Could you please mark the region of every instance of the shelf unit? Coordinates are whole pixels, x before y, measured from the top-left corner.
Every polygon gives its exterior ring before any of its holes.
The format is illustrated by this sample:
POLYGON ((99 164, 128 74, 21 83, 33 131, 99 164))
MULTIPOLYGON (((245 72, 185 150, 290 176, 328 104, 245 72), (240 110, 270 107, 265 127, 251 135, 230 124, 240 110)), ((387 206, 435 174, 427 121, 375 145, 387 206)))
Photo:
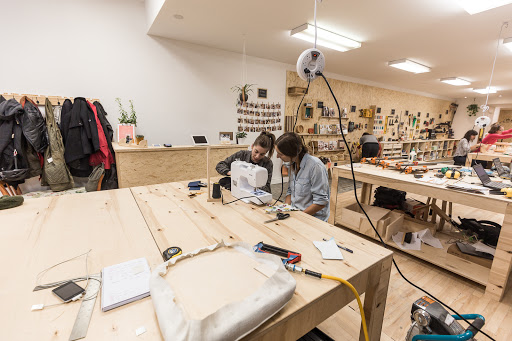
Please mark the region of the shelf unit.
POLYGON ((381 156, 386 157, 393 157, 408 156, 413 147, 417 154, 417 159, 421 161, 427 161, 450 158, 452 157, 455 151, 458 139, 437 139, 435 140, 423 140, 401 141, 397 141, 381 142, 382 148, 381 156))

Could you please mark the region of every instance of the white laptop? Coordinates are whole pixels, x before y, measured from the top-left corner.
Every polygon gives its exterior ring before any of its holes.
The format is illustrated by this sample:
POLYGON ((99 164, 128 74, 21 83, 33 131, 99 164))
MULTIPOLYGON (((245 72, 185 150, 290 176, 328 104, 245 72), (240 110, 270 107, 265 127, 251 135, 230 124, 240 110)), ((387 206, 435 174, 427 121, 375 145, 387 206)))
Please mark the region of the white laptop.
POLYGON ((209 144, 207 139, 205 135, 193 135, 191 136, 194 143, 194 145, 207 145, 209 144))

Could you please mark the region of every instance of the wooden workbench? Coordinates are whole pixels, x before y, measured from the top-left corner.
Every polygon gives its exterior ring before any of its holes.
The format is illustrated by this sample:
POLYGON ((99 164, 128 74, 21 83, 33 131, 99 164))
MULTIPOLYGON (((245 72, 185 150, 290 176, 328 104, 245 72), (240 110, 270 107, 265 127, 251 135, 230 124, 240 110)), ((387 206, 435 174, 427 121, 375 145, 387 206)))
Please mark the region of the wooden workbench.
MULTIPOLYGON (((207 177, 206 161, 207 149, 208 146, 189 146, 161 147, 151 147, 144 148, 123 146, 113 142, 113 147, 115 152, 119 187, 122 188, 187 180, 196 180, 207 177)), ((210 175, 219 174, 214 170, 217 163, 222 160, 240 150, 244 150, 248 149, 249 145, 210 145, 210 175)))
POLYGON ((511 163, 512 159, 512 155, 505 155, 501 153, 492 153, 486 152, 488 153, 469 153, 467 156, 466 163, 465 167, 470 167, 472 160, 479 160, 492 162, 493 159, 498 158, 499 158, 502 163, 511 163))
MULTIPOLYGON (((190 199, 185 182, 28 200, 20 207, 2 211, 2 224, 0 228, 0 255, 5 260, 0 285, 0 298, 3 304, 2 310, 3 340, 68 340, 80 303, 73 303, 46 308, 41 311, 30 312, 31 305, 59 303, 49 290, 32 292, 39 272, 52 265, 92 249, 89 258, 90 273, 97 273, 106 266, 141 257, 147 258, 152 269, 162 262, 161 251, 170 246, 179 246, 186 252, 224 240, 228 242, 245 241, 252 245, 260 241, 302 252, 303 260, 300 265, 311 270, 341 277, 350 281, 360 293, 365 293, 364 308, 372 341, 380 339, 390 274, 392 252, 370 244, 363 239, 301 212, 295 212, 286 220, 269 224, 262 224, 269 216, 259 207, 239 202, 229 205, 206 201, 206 193, 190 199), (331 237, 354 250, 353 255, 343 251, 345 261, 323 260, 311 241, 331 237)), ((297 281, 296 293, 286 307, 248 336, 246 340, 296 340, 335 312, 355 299, 350 290, 337 282, 292 274, 297 281)), ((162 340, 151 299, 147 298, 104 313, 100 311, 100 298, 98 296, 86 340, 162 340), (136 338, 135 329, 143 326, 147 329, 146 333, 136 338)), ((83 257, 48 272, 40 281, 44 283, 83 275, 85 261, 83 257)), ((229 200, 229 192, 224 195, 229 200)))
MULTIPOLYGON (((486 286, 486 294, 501 300, 504 296, 512 264, 512 200, 500 195, 486 195, 448 189, 443 185, 435 185, 417 181, 412 174, 405 174, 395 170, 385 170, 368 165, 364 165, 360 168, 354 168, 355 179, 363 183, 360 202, 369 204, 372 197, 372 185, 381 186, 455 203, 496 213, 504 214, 504 219, 494 259, 490 269, 472 262, 463 260, 454 262, 453 258, 447 258, 446 253, 448 246, 443 243, 452 237, 439 232, 435 235, 443 244, 444 249, 436 249, 423 243, 421 251, 401 250, 486 286)), ((331 190, 330 215, 329 222, 335 224, 341 221, 340 210, 336 203, 341 200, 341 196, 354 196, 352 191, 338 195, 337 191, 339 178, 352 179, 350 167, 339 166, 333 168, 333 178, 331 190)), ((467 182, 480 183, 477 177, 470 177, 467 182)), ((388 245, 397 247, 393 242, 389 240, 388 245)), ((491 215, 489 220, 493 220, 491 215)), ((456 180, 448 180, 452 182, 456 180)))

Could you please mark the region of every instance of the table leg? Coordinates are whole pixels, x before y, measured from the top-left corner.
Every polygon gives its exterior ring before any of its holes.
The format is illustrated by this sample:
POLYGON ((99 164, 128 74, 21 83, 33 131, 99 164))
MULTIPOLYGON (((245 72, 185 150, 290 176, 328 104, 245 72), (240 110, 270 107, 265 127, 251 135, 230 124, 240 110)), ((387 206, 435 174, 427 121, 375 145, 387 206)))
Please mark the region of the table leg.
POLYGON ((336 208, 338 192, 338 182, 339 178, 338 174, 338 170, 337 168, 333 168, 332 173, 331 185, 330 196, 330 214, 328 220, 329 223, 334 225, 335 223, 336 208))
POLYGON ((362 185, 361 194, 361 203, 363 203, 369 205, 371 198, 371 191, 372 185, 367 183, 363 183, 362 185))
MULTIPOLYGON (((431 221, 434 225, 436 223, 437 215, 435 210, 432 210, 432 216, 431 221)), ((432 206, 435 206, 437 201, 436 197, 435 199, 434 197, 432 200, 432 206)), ((428 219, 428 215, 430 210, 428 210, 427 213, 427 221, 428 219)))
POLYGON ((488 281, 486 288, 486 293, 501 301, 505 293, 510 272, 511 272, 512 258, 512 203, 509 203, 506 208, 505 215, 498 242, 488 281))
POLYGON ((470 167, 472 162, 472 156, 468 154, 466 158, 466 162, 465 167, 470 167))
MULTIPOLYGON (((366 287, 364 303, 364 309, 368 332, 370 340, 380 340, 386 303, 388 289, 392 262, 392 257, 390 256, 384 260, 372 271, 370 271, 366 287)), ((364 333, 361 325, 359 341, 364 341, 364 333)))

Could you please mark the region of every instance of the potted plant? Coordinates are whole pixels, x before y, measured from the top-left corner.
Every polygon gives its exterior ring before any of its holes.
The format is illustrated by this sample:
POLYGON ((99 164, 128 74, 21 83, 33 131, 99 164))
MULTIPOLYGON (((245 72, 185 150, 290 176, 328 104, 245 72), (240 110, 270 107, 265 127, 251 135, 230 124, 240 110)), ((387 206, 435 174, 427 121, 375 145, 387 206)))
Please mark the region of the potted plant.
POLYGON ((246 84, 242 86, 240 85, 235 86, 231 88, 233 92, 237 92, 239 95, 239 100, 241 104, 245 103, 248 99, 248 94, 254 90, 250 88, 255 84, 246 84))
POLYGON ((471 116, 476 116, 476 114, 479 110, 478 105, 476 104, 471 104, 467 106, 467 111, 470 117, 471 116))
POLYGON ((244 144, 245 140, 246 136, 247 138, 247 133, 244 131, 240 132, 237 132, 236 136, 236 140, 237 144, 244 144))
POLYGON ((144 135, 136 135, 136 138, 135 143, 138 145, 143 139, 144 141, 144 135))
POLYGON ((118 105, 120 117, 119 116, 118 133, 118 142, 125 141, 128 135, 133 142, 135 135, 135 128, 137 119, 136 114, 133 107, 133 103, 130 99, 131 114, 129 115, 122 105, 121 98, 116 98, 115 100, 118 105))

